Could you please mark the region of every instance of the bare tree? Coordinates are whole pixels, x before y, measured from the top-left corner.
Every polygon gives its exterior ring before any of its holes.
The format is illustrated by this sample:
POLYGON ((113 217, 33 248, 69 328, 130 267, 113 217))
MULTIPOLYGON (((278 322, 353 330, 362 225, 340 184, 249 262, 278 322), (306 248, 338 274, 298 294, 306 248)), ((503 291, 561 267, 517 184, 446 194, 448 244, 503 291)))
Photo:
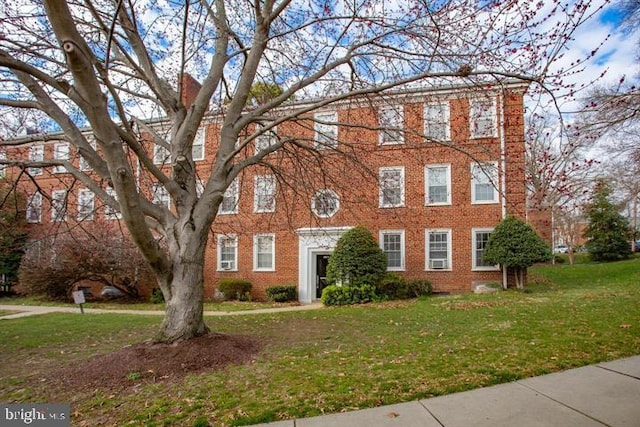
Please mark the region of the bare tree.
MULTIPOLYGON (((63 167, 105 203, 120 211, 129 233, 154 272, 167 302, 166 315, 156 339, 171 342, 208 332, 202 316, 204 255, 208 234, 226 190, 245 168, 260 164, 284 172, 277 162, 289 162, 304 170, 302 161, 331 166, 331 161, 307 142, 283 137, 259 151, 246 154, 249 144, 281 123, 295 122, 310 127, 309 113, 335 103, 369 95, 381 97, 390 90, 465 82, 483 87, 510 79, 539 83, 544 90, 552 90, 565 74, 582 66, 554 67, 575 30, 598 10, 587 1, 549 1, 542 8, 530 1, 481 2, 460 0, 434 3, 417 0, 401 2, 371 1, 309 2, 292 0, 212 1, 169 3, 161 9, 151 2, 128 2, 105 0, 47 0, 1 5, 0 72, 3 90, 0 105, 13 110, 38 110, 52 120, 49 129, 71 144, 93 169, 88 175, 65 160, 30 163, 22 159, 8 158, 2 162, 22 168, 55 165, 63 167), (203 179, 204 189, 200 192, 191 149, 199 126, 211 107, 219 122, 219 142, 211 170, 203 179), (152 197, 137 184, 136 166, 170 195, 174 210, 153 203, 152 197), (191 104, 184 104, 184 73, 188 72, 203 82, 191 104), (144 136, 169 152, 168 168, 155 165, 144 136), (283 89, 270 96, 247 103, 256 82, 283 89), (94 148, 81 127, 89 125, 98 148, 94 148), (162 120, 166 136, 149 123, 150 119, 162 120), (157 233, 167 240, 167 252, 156 242, 157 233), (115 197, 102 187, 104 180, 115 190, 115 197), (277 152, 285 153, 269 161, 268 155, 277 152)), ((45 138, 32 135, 1 143, 14 146, 45 138)), ((358 154, 347 149, 342 154, 347 161, 358 154)), ((283 180, 295 175, 283 172, 283 180)))

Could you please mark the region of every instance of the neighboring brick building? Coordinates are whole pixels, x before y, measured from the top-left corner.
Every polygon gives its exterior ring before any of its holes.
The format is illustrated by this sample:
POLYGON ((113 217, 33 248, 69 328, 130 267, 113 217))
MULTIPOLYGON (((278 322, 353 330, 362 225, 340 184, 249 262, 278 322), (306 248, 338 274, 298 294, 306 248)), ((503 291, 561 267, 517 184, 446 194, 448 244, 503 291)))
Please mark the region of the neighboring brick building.
MULTIPOLYGON (((528 86, 515 83, 500 86, 464 87, 409 91, 372 99, 350 100, 310 114, 306 120, 285 121, 272 128, 271 137, 296 141, 289 149, 269 154, 262 163, 247 168, 228 189, 209 238, 205 268, 205 296, 212 296, 219 279, 233 277, 252 281, 255 298, 263 298, 266 287, 296 283, 302 303, 319 298, 328 257, 343 231, 360 224, 372 231, 388 256, 389 269, 410 278, 425 278, 431 281, 435 291, 450 292, 471 291, 476 284, 491 282, 503 283, 504 276, 498 267, 482 263, 482 248, 493 228, 507 213, 525 218, 524 136, 523 96, 528 86)), ((206 117, 192 148, 199 175, 205 177, 215 157, 219 122, 212 116, 206 117)), ((117 214, 98 205, 91 192, 76 184, 66 206, 77 206, 75 215, 86 220, 97 214, 116 220, 117 214)), ((31 159, 62 157, 80 159, 63 141, 33 146, 24 153, 31 159)), ((52 194, 53 205, 72 178, 62 171, 51 170, 35 178, 52 194)), ((238 149, 245 158, 271 142, 267 136, 251 139, 254 128, 248 127, 245 139, 239 141, 238 149)), ((56 220, 56 212, 36 197, 27 213, 32 222, 56 220)), ((140 186, 153 193, 155 202, 171 204, 167 194, 143 173, 139 174, 140 186)), ((163 164, 168 154, 159 145, 152 150, 155 163, 163 164)), ((24 183, 33 192, 33 185, 24 183)))

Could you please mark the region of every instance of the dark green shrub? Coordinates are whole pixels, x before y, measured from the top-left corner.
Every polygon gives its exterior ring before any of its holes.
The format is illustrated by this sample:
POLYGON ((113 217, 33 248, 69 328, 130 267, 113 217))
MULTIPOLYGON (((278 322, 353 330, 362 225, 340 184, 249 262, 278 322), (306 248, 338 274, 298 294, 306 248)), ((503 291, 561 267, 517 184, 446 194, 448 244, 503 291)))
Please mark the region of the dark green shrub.
POLYGON ((375 286, 379 296, 385 299, 393 300, 398 299, 403 299, 407 298, 407 284, 403 276, 393 272, 388 272, 381 282, 375 286))
POLYGON ((356 286, 364 284, 371 284, 376 285, 381 282, 386 273, 387 265, 386 256, 369 230, 360 225, 348 231, 338 240, 336 247, 329 260, 327 268, 327 281, 329 285, 338 284, 356 286))
POLYGON ((297 300, 297 290, 295 285, 283 285, 281 286, 276 286, 270 287, 266 289, 266 294, 269 300, 276 302, 288 302, 297 300))
POLYGON ((162 293, 161 289, 155 287, 152 291, 149 299, 151 303, 156 304, 161 304, 165 302, 163 293, 162 293))
POLYGON ((373 302, 379 299, 376 293, 376 288, 370 285, 364 284, 357 286, 343 286, 331 285, 325 288, 324 288, 321 299, 322 303, 327 306, 333 306, 359 304, 373 302))
POLYGON ((248 281, 240 279, 222 279, 218 284, 218 289, 224 296, 225 300, 234 300, 245 301, 250 299, 250 294, 252 287, 251 283, 248 281))
POLYGON ((414 279, 406 282, 406 292, 408 298, 415 298, 426 295, 430 295, 432 292, 432 286, 431 282, 425 279, 414 279))

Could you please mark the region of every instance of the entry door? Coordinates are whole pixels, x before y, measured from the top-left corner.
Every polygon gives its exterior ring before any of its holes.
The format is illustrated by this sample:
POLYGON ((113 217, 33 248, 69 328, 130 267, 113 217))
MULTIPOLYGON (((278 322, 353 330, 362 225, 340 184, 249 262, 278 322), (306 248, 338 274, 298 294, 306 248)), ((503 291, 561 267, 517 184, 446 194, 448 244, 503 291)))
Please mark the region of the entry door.
POLYGON ((330 255, 326 254, 322 255, 316 255, 316 298, 320 299, 322 294, 322 290, 327 286, 326 275, 328 262, 330 255))

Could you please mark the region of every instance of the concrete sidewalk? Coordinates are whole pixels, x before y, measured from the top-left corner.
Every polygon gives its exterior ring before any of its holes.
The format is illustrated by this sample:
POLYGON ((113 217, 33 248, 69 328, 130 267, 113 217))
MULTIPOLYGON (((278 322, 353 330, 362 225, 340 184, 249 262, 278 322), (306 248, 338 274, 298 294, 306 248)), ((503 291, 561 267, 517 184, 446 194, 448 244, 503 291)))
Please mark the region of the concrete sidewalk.
POLYGON ((636 427, 640 426, 640 355, 630 358, 573 369, 566 371, 475 390, 411 402, 357 411, 258 425, 273 427, 475 427, 546 427, 552 426, 567 427, 636 427))
MULTIPOLYGON (((16 313, 0 316, 0 320, 13 319, 35 315, 60 312, 65 313, 75 313, 80 314, 80 307, 44 306, 3 305, 0 305, 0 310, 12 311, 16 313)), ((293 311, 301 311, 317 309, 323 306, 319 303, 310 304, 250 310, 230 311, 205 311, 203 316, 226 316, 256 314, 264 314, 293 311)), ((85 314, 100 314, 107 313, 126 314, 149 315, 165 315, 164 310, 147 310, 105 309, 83 308, 85 314)))

